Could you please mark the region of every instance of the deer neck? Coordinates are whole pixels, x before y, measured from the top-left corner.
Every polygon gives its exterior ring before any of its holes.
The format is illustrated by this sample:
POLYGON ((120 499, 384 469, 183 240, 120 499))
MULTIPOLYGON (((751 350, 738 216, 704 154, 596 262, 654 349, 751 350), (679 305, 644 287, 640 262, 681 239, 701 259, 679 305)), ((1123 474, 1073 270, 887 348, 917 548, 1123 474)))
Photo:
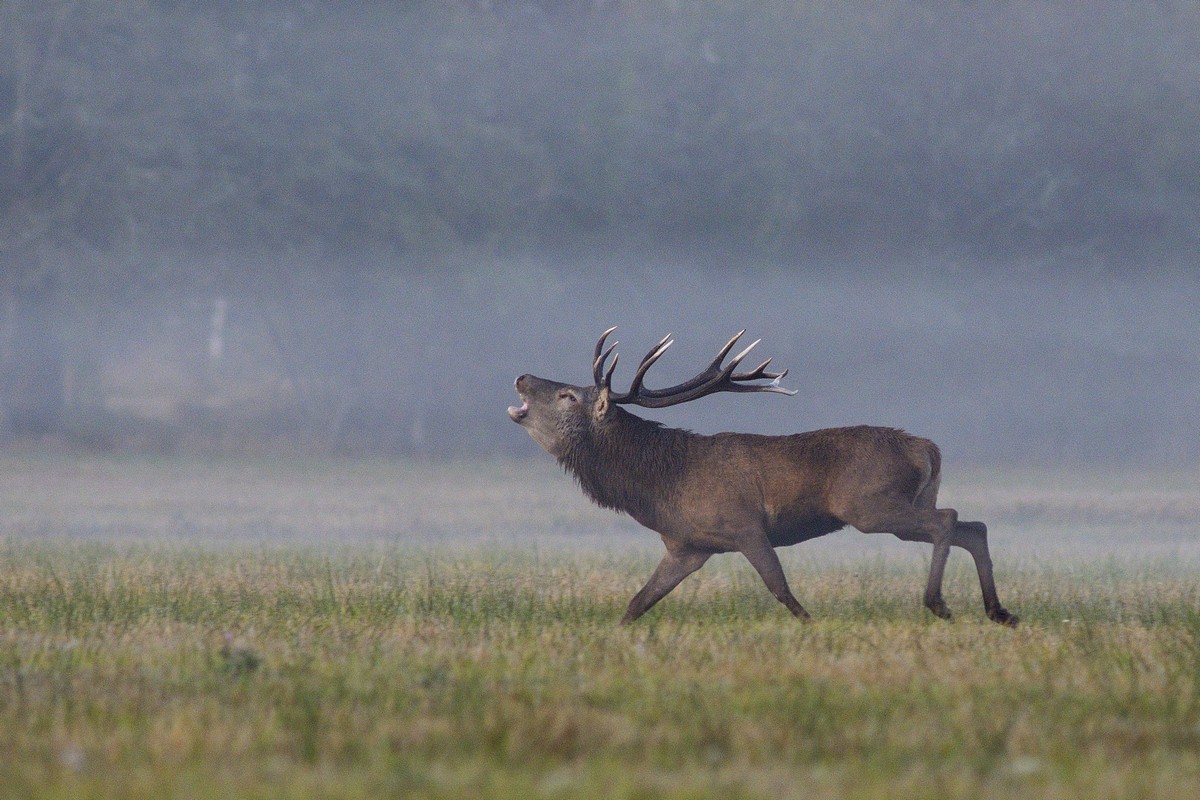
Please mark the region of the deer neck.
POLYGON ((635 416, 618 407, 612 409, 607 418, 578 441, 559 460, 563 467, 574 475, 587 496, 599 505, 628 513, 643 524, 650 524, 663 513, 675 497, 684 468, 689 441, 694 434, 635 416))

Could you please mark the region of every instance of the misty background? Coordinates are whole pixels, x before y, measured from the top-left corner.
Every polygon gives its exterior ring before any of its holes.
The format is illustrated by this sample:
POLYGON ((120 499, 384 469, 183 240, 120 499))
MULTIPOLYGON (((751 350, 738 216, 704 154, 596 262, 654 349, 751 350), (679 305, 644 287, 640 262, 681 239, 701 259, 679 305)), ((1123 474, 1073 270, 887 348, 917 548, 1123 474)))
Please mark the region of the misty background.
POLYGON ((935 439, 959 464, 1200 464, 1195 408, 1200 386, 1200 3, 991 3, 583 0, 366 3, 0 0, 0 439, 6 447, 153 453, 344 454, 435 457, 532 456, 540 451, 505 415, 519 372, 587 384, 592 348, 602 329, 619 324, 621 386, 647 349, 669 331, 677 341, 646 381, 656 387, 690 378, 739 328, 782 368, 798 397, 724 395, 645 415, 704 432, 731 429, 780 433, 861 422, 899 426, 935 439))

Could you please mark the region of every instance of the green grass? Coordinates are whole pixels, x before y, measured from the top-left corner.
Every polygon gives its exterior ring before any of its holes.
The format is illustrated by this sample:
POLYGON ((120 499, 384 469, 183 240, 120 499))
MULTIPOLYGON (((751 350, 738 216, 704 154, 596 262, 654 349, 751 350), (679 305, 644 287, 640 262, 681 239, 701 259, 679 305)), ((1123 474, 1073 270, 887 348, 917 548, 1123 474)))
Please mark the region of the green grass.
MULTIPOLYGON (((992 532, 1002 598, 1025 622, 1014 631, 984 620, 973 573, 962 553, 952 558, 946 594, 958 617, 950 625, 934 619, 919 604, 927 552, 883 538, 848 535, 783 551, 788 578, 817 621, 803 626, 786 615, 740 558, 719 556, 630 629, 614 624, 658 557, 653 536, 583 504, 566 478, 528 465, 197 464, 7 459, 0 497, 14 510, 0 539, 0 798, 345 797, 748 798, 754 797, 1191 798, 1200 778, 1200 568, 1188 540, 1154 522, 1122 519, 1121 528, 1155 547, 1117 549, 1116 533, 1057 522, 1079 499, 1063 488, 1042 516, 1023 508, 1025 529, 992 532), (1063 531, 1045 557, 1045 528, 1063 531), (448 520, 470 528, 452 537, 448 520), (539 515, 522 520, 525 503, 539 515)), ((1006 494, 991 507, 985 479, 972 478, 964 518, 1002 516, 1006 494)), ((1191 491, 1186 482, 1167 500, 1142 499, 1151 521, 1191 491)))

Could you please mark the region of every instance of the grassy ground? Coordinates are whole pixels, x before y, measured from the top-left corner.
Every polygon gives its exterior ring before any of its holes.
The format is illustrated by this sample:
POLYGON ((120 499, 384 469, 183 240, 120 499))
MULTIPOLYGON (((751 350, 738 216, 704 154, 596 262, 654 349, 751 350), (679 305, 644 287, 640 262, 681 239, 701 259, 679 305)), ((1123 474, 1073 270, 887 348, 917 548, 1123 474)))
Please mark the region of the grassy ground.
POLYGON ((1196 475, 971 474, 942 490, 946 503, 990 524, 1002 598, 1025 622, 1013 631, 986 622, 968 558, 954 554, 946 591, 958 620, 940 623, 920 608, 926 549, 885 538, 843 533, 782 552, 793 588, 817 621, 804 627, 787 616, 740 558, 719 556, 631 629, 614 624, 658 557, 654 535, 586 505, 567 479, 542 464, 422 465, 359 463, 270 464, 69 460, 8 457, 0 466, 0 797, 595 797, 1192 798, 1200 781, 1200 554, 1192 529, 1200 518, 1196 475))

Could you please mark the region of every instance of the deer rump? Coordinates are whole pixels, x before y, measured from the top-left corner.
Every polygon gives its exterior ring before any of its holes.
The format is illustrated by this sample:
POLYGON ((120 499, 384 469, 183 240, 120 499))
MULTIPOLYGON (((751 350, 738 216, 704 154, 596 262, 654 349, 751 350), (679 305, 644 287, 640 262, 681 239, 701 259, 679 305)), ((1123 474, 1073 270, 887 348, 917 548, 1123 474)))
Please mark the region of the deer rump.
POLYGON ((799 619, 810 617, 791 592, 774 548, 806 541, 850 525, 865 533, 888 532, 903 540, 932 544, 933 554, 923 601, 934 614, 948 620, 952 615, 942 596, 943 574, 951 545, 965 549, 975 561, 987 616, 1000 624, 1015 625, 1018 619, 1001 605, 995 589, 985 524, 958 520, 956 510, 935 508, 942 459, 935 443, 892 428, 865 426, 826 429, 784 436, 725 433, 707 436, 661 425, 623 410, 626 404, 660 409, 719 392, 768 392, 795 395, 778 384, 788 372, 768 373, 769 359, 748 372, 735 371, 757 341, 724 363, 744 331, 732 337, 707 367, 690 380, 666 389, 648 390, 643 384, 646 373, 673 342, 666 336, 642 359, 627 392, 614 392, 611 382, 618 358, 614 346, 604 347, 611 328, 599 338, 593 356, 593 385, 576 386, 522 374, 514 383, 523 405, 509 408, 509 416, 576 478, 585 494, 600 505, 626 513, 661 536, 667 552, 647 583, 632 600, 621 622, 633 622, 715 553, 739 551, 750 561, 774 596, 799 619))

